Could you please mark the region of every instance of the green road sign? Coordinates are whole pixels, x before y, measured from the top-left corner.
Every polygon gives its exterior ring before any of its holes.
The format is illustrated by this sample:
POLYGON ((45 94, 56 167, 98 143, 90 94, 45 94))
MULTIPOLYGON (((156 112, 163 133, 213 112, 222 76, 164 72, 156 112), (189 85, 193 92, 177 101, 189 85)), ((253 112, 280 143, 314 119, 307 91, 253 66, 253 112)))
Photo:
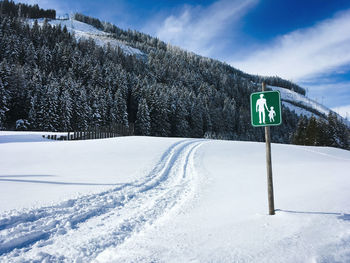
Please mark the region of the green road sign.
POLYGON ((260 92, 252 93, 250 98, 251 114, 251 121, 252 125, 256 127, 265 126, 274 126, 282 124, 281 107, 280 91, 266 91, 260 92))

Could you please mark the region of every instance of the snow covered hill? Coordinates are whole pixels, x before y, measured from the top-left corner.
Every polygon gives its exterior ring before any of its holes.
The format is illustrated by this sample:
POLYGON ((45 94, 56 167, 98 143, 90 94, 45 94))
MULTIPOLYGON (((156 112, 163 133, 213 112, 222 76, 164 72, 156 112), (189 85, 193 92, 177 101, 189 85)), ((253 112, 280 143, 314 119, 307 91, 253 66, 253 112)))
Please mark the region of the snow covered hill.
POLYGON ((272 144, 272 152, 276 205, 276 216, 267 216, 265 149, 264 143, 172 138, 142 137, 124 137, 109 139, 78 141, 47 141, 38 133, 0 132, 0 186, 0 262, 228 262, 350 262, 350 176, 350 152, 332 148, 312 147, 272 144))
POLYGON ((272 86, 267 86, 272 90, 276 90, 280 91, 283 105, 284 105, 290 109, 295 111, 298 115, 302 114, 308 116, 306 117, 311 117, 311 115, 316 115, 312 112, 302 107, 310 108, 315 110, 321 114, 326 115, 330 114, 329 113, 330 109, 319 103, 305 96, 291 90, 286 89, 284 88, 272 86), (299 106, 295 106, 297 105, 291 103, 295 103, 301 105, 299 106))
MULTIPOLYGON (((49 19, 48 22, 50 25, 55 26, 61 25, 62 29, 65 26, 70 33, 74 34, 77 40, 82 39, 88 39, 90 38, 94 40, 96 44, 100 46, 104 46, 109 43, 112 47, 119 47, 125 54, 130 55, 134 55, 138 57, 143 58, 146 56, 143 52, 138 49, 131 47, 124 43, 113 38, 109 34, 98 29, 92 26, 82 22, 76 20, 72 18, 66 19, 56 19, 58 20, 49 19)), ((43 25, 44 19, 37 19, 39 25, 43 25)), ((31 25, 34 23, 34 19, 30 19, 29 21, 31 25)))
MULTIPOLYGON (((107 33, 100 30, 96 28, 91 25, 78 21, 71 17, 67 19, 47 20, 53 26, 61 25, 61 27, 66 26, 68 31, 74 34, 77 39, 87 39, 92 38, 98 46, 104 46, 108 43, 113 47, 120 47, 125 54, 131 55, 135 55, 141 58, 145 58, 147 56, 143 52, 138 49, 130 47, 127 44, 113 38, 107 33)), ((291 110, 296 112, 299 115, 303 114, 308 117, 314 115, 318 117, 319 115, 314 113, 316 112, 322 115, 328 115, 330 109, 319 103, 305 96, 291 90, 279 87, 267 86, 272 90, 278 90, 281 92, 281 96, 283 100, 283 104, 291 110), (309 109, 313 109, 315 111, 310 111, 309 109)), ((44 19, 39 19, 38 21, 39 25, 43 25, 44 19)), ((31 20, 31 24, 35 21, 31 20)), ((350 121, 348 124, 350 125, 350 121)))
MULTIPOLYGON (((321 115, 327 117, 331 109, 330 109, 318 102, 298 93, 291 90, 279 87, 273 86, 268 86, 268 88, 272 90, 276 90, 280 91, 281 96, 282 104, 298 115, 303 115, 309 117, 314 116, 318 119, 321 115)), ((350 128, 350 121, 335 113, 339 119, 340 119, 350 128)))

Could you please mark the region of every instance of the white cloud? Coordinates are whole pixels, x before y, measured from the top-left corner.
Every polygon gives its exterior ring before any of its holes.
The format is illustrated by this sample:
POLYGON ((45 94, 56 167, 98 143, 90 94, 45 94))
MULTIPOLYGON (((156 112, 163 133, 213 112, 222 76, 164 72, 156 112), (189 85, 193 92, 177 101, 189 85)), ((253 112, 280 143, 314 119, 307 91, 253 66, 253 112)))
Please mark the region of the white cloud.
POLYGON ((295 31, 279 37, 272 43, 260 47, 259 50, 252 53, 247 57, 237 61, 233 60, 229 64, 249 73, 264 75, 275 75, 295 81, 306 80, 324 72, 336 71, 337 68, 350 63, 350 9, 330 19, 326 20, 319 23, 312 27, 295 31))
POLYGON ((350 81, 320 80, 321 81, 307 82, 301 82, 302 87, 306 88, 308 96, 320 102, 324 105, 326 105, 331 108, 334 108, 339 106, 348 105, 350 100, 350 81))
POLYGON ((220 0, 205 8, 198 6, 197 7, 185 6, 180 14, 176 15, 171 15, 167 17, 162 21, 153 22, 153 25, 148 25, 145 31, 154 33, 157 37, 166 42, 170 42, 171 44, 180 46, 183 48, 200 54, 209 56, 220 44, 216 39, 223 31, 228 29, 228 25, 237 20, 245 14, 247 10, 256 4, 258 0, 235 0, 231 1, 227 0, 220 0))

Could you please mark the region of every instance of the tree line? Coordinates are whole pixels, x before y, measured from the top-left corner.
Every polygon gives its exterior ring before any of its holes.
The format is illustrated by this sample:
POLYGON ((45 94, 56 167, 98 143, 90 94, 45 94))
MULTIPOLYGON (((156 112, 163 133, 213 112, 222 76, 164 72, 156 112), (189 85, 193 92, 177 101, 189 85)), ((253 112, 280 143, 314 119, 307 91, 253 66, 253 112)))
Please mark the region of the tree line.
POLYGON ((55 19, 56 17, 56 11, 52 9, 45 10, 40 8, 37 4, 33 5, 29 5, 20 3, 16 4, 14 1, 2 0, 4 1, 0 1, 0 16, 22 17, 25 18, 48 18, 55 19))
POLYGON ((317 118, 314 116, 310 117, 309 119, 304 116, 301 117, 298 123, 297 128, 292 138, 292 143, 299 145, 322 146, 328 146, 346 149, 350 149, 350 131, 347 125, 343 121, 339 119, 335 113, 330 112, 326 119, 322 118, 317 118))

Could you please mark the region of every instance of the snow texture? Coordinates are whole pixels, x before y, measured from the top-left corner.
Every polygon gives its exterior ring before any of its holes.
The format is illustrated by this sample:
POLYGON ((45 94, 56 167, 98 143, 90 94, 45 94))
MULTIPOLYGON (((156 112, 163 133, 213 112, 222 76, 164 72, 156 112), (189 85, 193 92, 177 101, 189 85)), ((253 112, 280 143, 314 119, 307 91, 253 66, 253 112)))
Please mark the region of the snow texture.
MULTIPOLYGON (((325 115, 328 115, 330 110, 326 107, 319 103, 307 97, 288 89, 272 86, 267 86, 272 90, 276 90, 280 91, 281 95, 281 99, 292 101, 301 104, 305 106, 316 110, 321 113, 325 115)), ((283 104, 292 110, 294 110, 297 108, 301 109, 300 110, 296 110, 297 115, 303 114, 305 113, 305 109, 292 105, 295 107, 291 107, 292 104, 284 102, 283 104)))
POLYGON ((81 141, 50 141, 41 137, 41 133, 0 132, 0 150, 2 154, 0 161, 0 262, 350 262, 350 231, 349 188, 350 152, 332 148, 272 144, 272 152, 276 206, 276 216, 268 216, 266 185, 265 145, 261 143, 172 138, 140 137, 126 137, 81 141), (19 136, 17 143, 13 136, 19 136))
MULTIPOLYGON (((61 25, 62 29, 66 25, 68 32, 75 34, 74 35, 77 40, 82 39, 88 39, 90 38, 94 40, 96 44, 103 47, 109 43, 113 47, 119 47, 127 55, 135 55, 139 57, 143 57, 146 55, 138 49, 129 46, 113 38, 109 34, 94 27, 90 25, 76 20, 71 18, 67 20, 53 20, 49 19, 48 22, 50 25, 55 26, 61 25)), ((44 19, 37 19, 39 25, 43 25, 44 19)), ((34 19, 30 19, 30 23, 32 24, 34 23, 34 19)))
POLYGON ((303 115, 309 118, 312 116, 316 116, 318 119, 318 115, 316 115, 313 113, 305 109, 292 104, 290 102, 282 101, 282 105, 286 106, 289 110, 293 111, 299 116, 303 115))
MULTIPOLYGON (((309 108, 313 109, 326 116, 328 116, 328 115, 331 110, 325 106, 307 97, 288 89, 283 88, 274 86, 267 86, 272 90, 276 90, 280 91, 281 95, 282 104, 287 107, 292 111, 294 111, 298 116, 303 115, 309 118, 309 117, 314 116, 319 119, 319 116, 312 112, 304 108, 295 105, 289 102, 290 101, 303 105, 309 108)), ((350 126, 350 121, 342 116, 335 112, 338 118, 342 120, 349 128, 350 126)))

